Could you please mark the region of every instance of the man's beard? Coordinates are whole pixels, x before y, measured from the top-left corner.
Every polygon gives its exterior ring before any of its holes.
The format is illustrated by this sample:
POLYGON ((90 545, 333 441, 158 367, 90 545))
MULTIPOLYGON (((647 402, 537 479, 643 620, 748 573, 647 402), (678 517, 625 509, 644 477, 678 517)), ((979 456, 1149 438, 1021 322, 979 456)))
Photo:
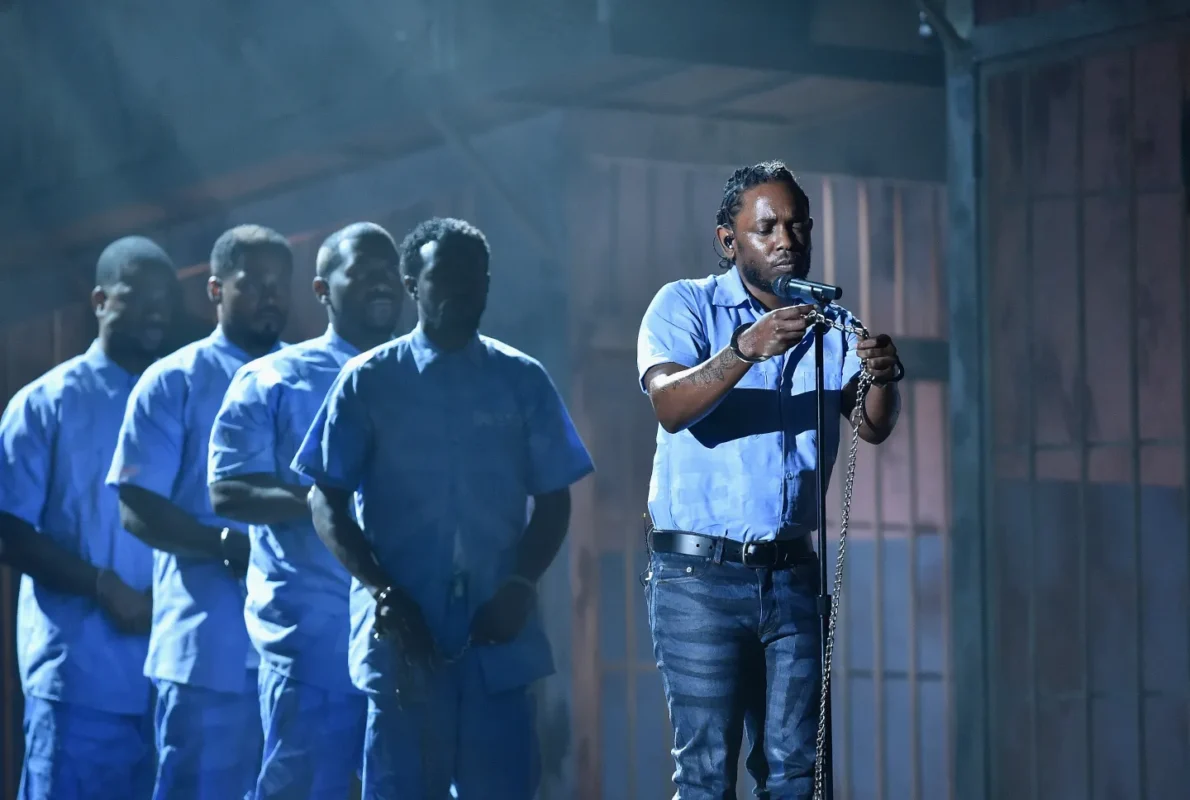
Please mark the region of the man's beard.
POLYGON ((253 349, 262 349, 266 350, 274 346, 279 339, 281 331, 272 326, 268 326, 261 329, 247 328, 240 332, 243 342, 253 349))
MULTIPOLYGON (((758 290, 771 294, 773 293, 773 281, 762 277, 757 267, 750 265, 740 267, 742 274, 751 285, 758 290)), ((807 246, 805 250, 794 255, 791 273, 794 278, 801 280, 805 279, 810 272, 811 256, 811 248, 807 246)))
POLYGON ((744 266, 742 269, 743 275, 746 280, 751 286, 760 291, 767 293, 772 294, 773 290, 772 282, 767 280, 762 277, 756 267, 750 266, 744 266))
POLYGON ((131 329, 115 326, 109 329, 107 345, 111 352, 137 358, 156 358, 163 354, 167 348, 170 331, 169 325, 155 326, 155 333, 150 334, 148 329, 136 328, 131 329))
POLYGON ((476 305, 469 303, 446 304, 448 305, 429 308, 423 307, 419 309, 423 327, 453 336, 468 337, 478 332, 486 304, 476 305))
POLYGON ((386 308, 369 303, 365 304, 364 308, 357 316, 361 328, 370 333, 378 333, 391 332, 396 329, 399 319, 399 303, 394 300, 390 306, 386 308))

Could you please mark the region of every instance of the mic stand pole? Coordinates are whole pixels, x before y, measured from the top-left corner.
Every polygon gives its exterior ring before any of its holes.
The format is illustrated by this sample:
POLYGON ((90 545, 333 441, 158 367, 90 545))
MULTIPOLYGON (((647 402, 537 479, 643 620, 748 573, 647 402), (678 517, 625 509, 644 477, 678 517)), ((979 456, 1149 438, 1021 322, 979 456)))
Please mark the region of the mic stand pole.
MULTIPOLYGON (((826 645, 828 636, 831 599, 829 592, 826 511, 827 487, 825 477, 823 447, 828 439, 826 435, 824 355, 824 337, 831 327, 818 321, 813 327, 814 340, 816 390, 816 454, 817 516, 817 539, 819 563, 819 588, 817 605, 820 622, 820 667, 826 663, 826 645)), ((823 749, 823 800, 833 800, 833 774, 832 687, 827 695, 825 707, 825 739, 823 749)), ((819 298, 814 298, 820 302, 820 312, 825 313, 825 303, 819 298)))

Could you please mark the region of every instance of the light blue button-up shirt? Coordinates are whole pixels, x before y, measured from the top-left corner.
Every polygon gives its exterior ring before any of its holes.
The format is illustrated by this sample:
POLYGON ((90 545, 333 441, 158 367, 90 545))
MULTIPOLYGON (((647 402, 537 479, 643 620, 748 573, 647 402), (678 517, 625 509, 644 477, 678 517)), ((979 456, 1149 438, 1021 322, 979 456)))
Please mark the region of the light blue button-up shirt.
MULTIPOLYGON (((248 594, 245 616, 248 632, 265 665, 287 676, 331 691, 354 691, 347 668, 350 576, 319 539, 308 517, 274 525, 251 527, 252 551, 246 582, 248 594)), ((360 351, 329 328, 325 335, 291 346, 241 367, 226 394, 211 434, 208 479, 212 482, 252 474, 267 474, 288 485, 311 485, 313 481, 292 471, 290 464, 342 366, 360 351)))
MULTIPOLYGON (((134 485, 163 496, 204 525, 245 531, 247 527, 213 514, 207 484, 208 443, 214 420, 234 373, 251 358, 217 328, 209 337, 184 347, 152 365, 138 381, 129 400, 107 481, 111 486, 134 485)), ((176 555, 154 551, 154 616, 144 673, 150 677, 225 692, 256 691, 247 668, 258 663, 244 625, 245 589, 220 560, 176 555)))
MULTIPOLYGON (((816 424, 814 332, 809 333, 785 355, 754 365, 710 413, 683 431, 669 435, 659 425, 648 507, 656 528, 689 531, 741 541, 763 541, 800 535, 816 529, 816 424)), ((726 273, 696 280, 681 280, 663 286, 647 309, 638 336, 638 372, 643 390, 647 370, 668 362, 694 368, 724 348, 739 325, 757 321, 767 310, 748 293, 735 267, 726 273)), ((861 371, 855 335, 832 329, 824 336, 825 413, 828 424, 823 450, 825 475, 829 479, 839 447, 841 389, 861 371)), ((844 309, 831 304, 826 315, 847 325, 855 321, 844 309)))
MULTIPOLYGON (((110 569, 135 590, 148 590, 152 580, 152 550, 120 527, 117 496, 103 483, 116 443, 125 405, 136 378, 107 358, 97 340, 84 354, 66 361, 16 393, 0 420, 0 510, 22 520, 66 550, 97 567, 110 569)), ((148 637, 120 634, 92 599, 52 591, 24 575, 21 580, 17 616, 17 657, 24 691, 34 696, 121 714, 144 714, 149 708, 149 684, 142 673, 148 637)))
MULTIPOLYGON (((457 653, 467 639, 469 620, 514 570, 530 497, 564 489, 592 471, 592 463, 549 376, 538 361, 496 340, 479 336, 460 352, 442 353, 418 329, 349 362, 330 391, 295 460, 294 469, 321 483, 356 492, 362 528, 385 572, 418 602, 443 654, 457 653), (458 624, 457 604, 466 605, 463 624, 458 624), (467 586, 460 598, 460 575, 467 586)), ((492 693, 525 685, 553 672, 552 654, 539 620, 535 616, 513 642, 476 648, 487 690, 492 693)), ((393 692, 393 642, 372 640, 374 601, 356 581, 352 588, 351 676, 358 688, 375 692, 393 692)))

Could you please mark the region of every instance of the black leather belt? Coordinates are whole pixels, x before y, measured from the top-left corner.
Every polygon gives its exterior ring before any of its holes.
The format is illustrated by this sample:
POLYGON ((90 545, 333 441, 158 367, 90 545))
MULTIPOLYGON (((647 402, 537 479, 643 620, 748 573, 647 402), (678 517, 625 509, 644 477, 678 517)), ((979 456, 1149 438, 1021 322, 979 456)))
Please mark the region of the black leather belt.
POLYGON ((745 543, 690 532, 653 529, 649 534, 649 548, 653 552, 708 557, 714 556, 716 544, 721 541, 723 546, 722 555, 723 561, 755 568, 787 569, 813 556, 814 551, 809 534, 795 539, 745 543))

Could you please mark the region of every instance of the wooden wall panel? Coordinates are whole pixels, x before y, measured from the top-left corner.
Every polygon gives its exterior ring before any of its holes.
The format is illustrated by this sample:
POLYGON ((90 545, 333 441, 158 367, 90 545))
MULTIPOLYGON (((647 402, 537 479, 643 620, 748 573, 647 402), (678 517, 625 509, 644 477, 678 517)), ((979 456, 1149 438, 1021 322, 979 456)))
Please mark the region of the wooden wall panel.
POLYGON ((1188 259, 1181 145, 1183 100, 1189 93, 1190 42, 1154 31, 1149 41, 1031 66, 1000 74, 986 83, 988 252, 991 318, 993 448, 989 598, 991 627, 992 795, 1028 798, 1172 798, 1186 785, 1190 755, 1190 644, 1184 620, 1190 604, 1190 558, 1186 498, 1187 343, 1188 259), (1007 182, 993 176, 1006 161, 1032 180, 1007 182), (1119 325, 1102 324, 1113 313, 1119 325))

